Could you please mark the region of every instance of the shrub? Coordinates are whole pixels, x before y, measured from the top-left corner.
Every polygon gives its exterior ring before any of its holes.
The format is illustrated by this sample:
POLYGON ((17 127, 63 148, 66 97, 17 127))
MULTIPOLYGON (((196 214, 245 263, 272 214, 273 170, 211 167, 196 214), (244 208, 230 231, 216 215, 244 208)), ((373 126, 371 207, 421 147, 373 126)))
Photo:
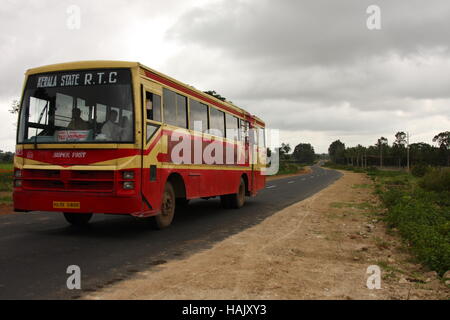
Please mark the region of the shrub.
POLYGON ((0 172, 0 191, 10 191, 12 190, 13 178, 13 173, 11 172, 0 172))
POLYGON ((422 177, 429 171, 429 167, 425 164, 419 164, 415 166, 414 166, 411 171, 412 175, 416 177, 422 177))
POLYGON ((443 192, 450 192, 450 168, 443 168, 430 170, 423 177, 420 181, 419 185, 426 190, 430 191, 443 192))

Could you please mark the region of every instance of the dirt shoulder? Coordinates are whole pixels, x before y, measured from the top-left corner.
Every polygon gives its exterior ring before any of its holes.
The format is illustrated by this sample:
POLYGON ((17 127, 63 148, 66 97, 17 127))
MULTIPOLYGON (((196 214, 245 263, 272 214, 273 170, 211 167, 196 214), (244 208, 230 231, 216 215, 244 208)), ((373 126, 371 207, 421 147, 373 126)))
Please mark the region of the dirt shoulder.
POLYGON ((237 234, 217 244, 212 248, 181 260, 175 260, 136 274, 133 278, 120 282, 84 297, 88 299, 449 299, 450 291, 436 276, 417 264, 402 246, 398 236, 388 233, 380 217, 379 205, 376 197, 372 195, 372 182, 365 175, 344 172, 344 177, 314 196, 276 213, 258 225, 237 234), (369 290, 366 285, 368 275, 367 268, 372 265, 379 265, 382 271, 381 290, 369 290))

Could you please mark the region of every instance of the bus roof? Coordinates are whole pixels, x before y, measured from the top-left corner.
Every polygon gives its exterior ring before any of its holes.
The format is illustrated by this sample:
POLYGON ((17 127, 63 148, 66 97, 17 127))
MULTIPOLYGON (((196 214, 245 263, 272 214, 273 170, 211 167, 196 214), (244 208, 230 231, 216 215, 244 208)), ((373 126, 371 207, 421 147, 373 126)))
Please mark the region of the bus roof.
POLYGON ((193 91, 206 99, 212 100, 216 102, 216 104, 223 105, 229 108, 231 108, 255 120, 259 124, 265 126, 265 122, 256 116, 251 114, 243 109, 227 101, 223 101, 216 98, 199 90, 194 87, 181 82, 173 78, 137 62, 119 61, 97 60, 92 61, 83 61, 69 62, 38 67, 27 70, 26 75, 28 76, 34 74, 67 70, 93 69, 100 68, 141 68, 182 86, 189 90, 193 91))

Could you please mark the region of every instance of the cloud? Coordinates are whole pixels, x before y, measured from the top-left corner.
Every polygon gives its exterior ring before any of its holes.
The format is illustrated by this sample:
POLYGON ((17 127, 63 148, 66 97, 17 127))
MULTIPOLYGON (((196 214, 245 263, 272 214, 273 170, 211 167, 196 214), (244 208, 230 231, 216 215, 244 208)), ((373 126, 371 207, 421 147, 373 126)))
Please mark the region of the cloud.
POLYGON ((373 1, 365 0, 318 0, 314 1, 284 0, 274 2, 267 0, 241 0, 139 1, 111 0, 107 2, 93 1, 5 0, 0 9, 0 39, 1 68, 0 87, 0 117, 8 122, 0 131, 2 138, 0 148, 13 150, 15 117, 6 112, 12 99, 20 96, 24 71, 28 68, 65 61, 105 59, 139 61, 202 90, 215 90, 232 101, 264 119, 270 126, 282 129, 282 137, 293 143, 297 141, 316 143, 315 150, 324 153, 331 141, 344 136, 350 143, 373 144, 378 135, 391 136, 398 130, 410 130, 415 137, 429 143, 436 132, 449 130, 450 76, 450 5, 444 0, 433 1, 432 5, 420 0, 373 1), (381 31, 368 31, 366 7, 375 3, 381 7, 381 31), (81 8, 81 30, 71 30, 67 26, 67 7, 74 4, 81 8))

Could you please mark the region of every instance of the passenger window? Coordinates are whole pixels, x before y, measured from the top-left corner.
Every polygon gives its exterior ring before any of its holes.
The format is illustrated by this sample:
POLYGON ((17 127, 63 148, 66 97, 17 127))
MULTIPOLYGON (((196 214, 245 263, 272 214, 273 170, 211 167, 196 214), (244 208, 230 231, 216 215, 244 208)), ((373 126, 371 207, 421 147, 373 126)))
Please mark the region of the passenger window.
POLYGON ((221 111, 214 108, 210 108, 210 129, 215 131, 210 132, 212 133, 210 134, 221 136, 219 137, 224 137, 225 131, 225 113, 221 111))
POLYGON ((163 103, 164 107, 164 122, 171 125, 178 126, 183 128, 187 128, 187 98, 172 91, 164 88, 163 93, 164 99, 163 103))
POLYGON ((265 129, 263 128, 258 128, 259 137, 258 139, 259 147, 264 147, 266 146, 265 135, 265 129))
POLYGON ((208 124, 208 106, 199 102, 195 100, 190 99, 190 130, 201 129, 196 131, 204 132, 209 129, 208 124), (197 128, 200 124, 201 122, 201 128, 197 128))
POLYGON ((239 136, 239 119, 229 114, 226 114, 226 137, 230 139, 238 140, 239 136))
POLYGON ((181 95, 177 95, 177 126, 178 126, 182 128, 188 128, 187 121, 187 98, 181 95))
POLYGON ((158 95, 152 93, 146 92, 146 100, 145 102, 146 104, 147 120, 151 120, 161 122, 161 97, 158 95))
POLYGON ((249 123, 247 121, 241 120, 240 123, 240 141, 244 143, 246 142, 246 138, 248 138, 249 131, 248 133, 249 127, 249 123))

